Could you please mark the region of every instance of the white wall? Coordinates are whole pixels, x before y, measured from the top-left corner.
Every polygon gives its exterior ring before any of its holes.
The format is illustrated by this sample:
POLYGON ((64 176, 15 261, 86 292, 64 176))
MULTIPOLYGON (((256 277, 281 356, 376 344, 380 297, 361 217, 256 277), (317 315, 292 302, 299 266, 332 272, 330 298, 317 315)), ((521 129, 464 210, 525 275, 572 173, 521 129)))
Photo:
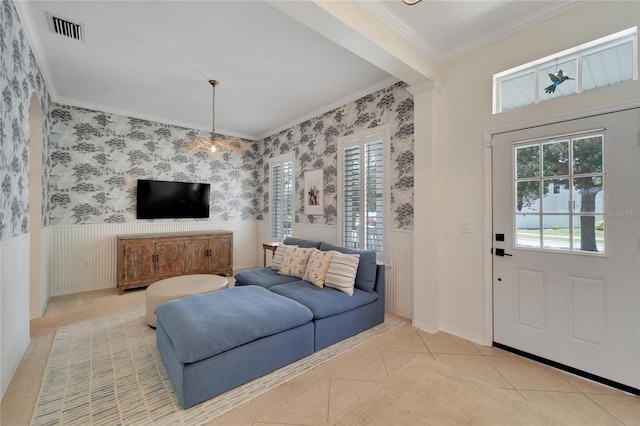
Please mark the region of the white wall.
MULTIPOLYGON (((483 132, 518 128, 533 124, 541 124, 618 104, 628 104, 639 99, 640 86, 637 80, 492 116, 492 75, 496 73, 639 24, 640 18, 640 2, 589 2, 564 14, 442 65, 440 74, 442 78, 438 104, 438 117, 437 164, 447 165, 438 169, 435 178, 439 183, 437 195, 439 256, 437 278, 439 293, 440 329, 482 343, 491 342, 491 317, 490 288, 482 281, 492 264, 483 260, 491 247, 489 227, 485 225, 490 214, 490 205, 485 205, 485 177, 491 173, 484 160, 488 149, 484 147, 483 132), (457 232, 461 221, 471 222, 473 233, 457 232)), ((415 240, 427 240, 431 236, 415 233, 415 240)), ((421 190, 416 185, 416 194, 421 190)))
POLYGON ((29 233, 18 237, 3 241, 1 245, 2 254, 0 272, 1 295, 0 322, 1 329, 0 358, 0 378, 1 394, 4 394, 30 342, 29 321, 30 304, 29 295, 29 233))

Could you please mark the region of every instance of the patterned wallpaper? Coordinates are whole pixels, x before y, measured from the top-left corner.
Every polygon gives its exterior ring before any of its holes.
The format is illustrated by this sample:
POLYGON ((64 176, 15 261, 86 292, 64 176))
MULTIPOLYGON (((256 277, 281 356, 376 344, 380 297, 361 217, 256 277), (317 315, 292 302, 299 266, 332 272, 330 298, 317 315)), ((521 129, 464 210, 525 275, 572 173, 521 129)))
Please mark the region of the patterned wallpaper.
POLYGON ((50 177, 50 170, 47 162, 51 131, 50 108, 50 98, 42 76, 26 37, 12 1, 3 0, 0 12, 0 87, 2 91, 0 106, 0 241, 5 240, 28 233, 29 227, 29 111, 31 94, 35 92, 40 100, 43 118, 43 183, 42 226, 48 226, 48 189, 50 177))
POLYGON ((413 154, 414 114, 413 96, 406 90, 406 84, 400 82, 359 99, 336 109, 280 132, 265 139, 258 162, 260 173, 261 185, 258 189, 260 208, 258 219, 268 220, 269 196, 269 158, 289 152, 294 150, 296 159, 295 169, 298 173, 296 184, 297 200, 296 223, 309 224, 336 225, 337 219, 337 138, 388 123, 390 128, 391 156, 391 170, 387 171, 390 178, 392 229, 413 229, 413 206, 414 158, 413 154), (308 216, 304 214, 303 201, 304 194, 303 181, 304 171, 324 167, 325 185, 325 216, 308 216))
POLYGON ((337 225, 337 163, 336 142, 339 137, 388 123, 391 137, 391 167, 389 171, 393 229, 413 229, 413 98, 403 82, 393 85, 259 141, 245 141, 246 154, 241 158, 231 153, 216 153, 212 159, 204 150, 185 155, 180 154, 181 141, 190 129, 52 103, 34 56, 30 48, 12 1, 2 0, 0 34, 2 99, 0 103, 0 241, 28 233, 29 104, 31 93, 35 91, 40 99, 43 111, 43 225, 119 223, 135 221, 135 185, 138 178, 211 183, 211 220, 268 220, 268 158, 292 151, 296 158, 298 206, 296 223, 337 225), (304 216, 302 205, 304 170, 325 168, 325 216, 304 216))
MULTIPOLYGON (((51 224, 91 224, 132 222, 136 220, 136 186, 138 178, 192 182, 207 182, 211 184, 210 220, 254 220, 258 207, 256 191, 258 173, 255 166, 258 153, 258 142, 244 140, 245 152, 243 158, 231 152, 210 154, 204 150, 197 150, 187 154, 181 154, 182 140, 190 131, 189 129, 113 114, 54 104, 52 108, 53 131, 50 161, 52 177, 50 188, 51 224)), ((210 136, 203 132, 201 136, 210 136)))
POLYGON ((131 222, 135 220, 135 186, 138 178, 211 183, 211 220, 268 220, 268 158, 294 150, 296 158, 298 206, 296 222, 335 225, 337 217, 337 162, 336 143, 338 137, 389 122, 391 138, 391 207, 393 214, 393 229, 413 229, 413 97, 401 82, 257 142, 245 140, 246 153, 242 158, 230 153, 212 158, 204 150, 185 155, 180 153, 181 142, 189 129, 113 114, 54 104, 51 111, 52 127, 50 202, 50 224, 90 224, 131 222), (325 216, 307 216, 303 214, 302 202, 303 192, 302 185, 304 170, 325 168, 325 216))

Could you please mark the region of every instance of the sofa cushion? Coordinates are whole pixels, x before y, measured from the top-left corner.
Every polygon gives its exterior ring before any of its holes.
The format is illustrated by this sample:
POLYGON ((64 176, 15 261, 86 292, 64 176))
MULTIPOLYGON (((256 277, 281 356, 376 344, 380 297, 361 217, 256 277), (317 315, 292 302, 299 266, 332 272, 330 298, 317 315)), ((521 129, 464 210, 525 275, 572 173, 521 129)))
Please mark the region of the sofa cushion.
POLYGON ((265 288, 269 288, 276 285, 297 281, 299 278, 285 275, 279 275, 277 271, 273 270, 269 267, 261 268, 243 271, 238 273, 234 277, 236 281, 235 286, 257 285, 265 288))
POLYGON ((304 305, 310 309, 313 314, 313 319, 320 319, 345 312, 373 302, 377 299, 377 293, 373 292, 367 292, 355 289, 352 297, 335 289, 325 287, 321 288, 314 285, 306 281, 301 280, 294 282, 270 287, 270 291, 294 300, 304 305))
POLYGON ((287 237, 283 242, 284 244, 289 245, 293 245, 304 248, 320 248, 321 242, 303 239, 291 237, 287 237))
POLYGON ((360 258, 355 283, 356 288, 369 292, 373 291, 375 286, 376 272, 376 253, 372 250, 363 250, 351 249, 341 246, 335 245, 330 243, 322 242, 320 245, 320 250, 325 251, 335 250, 345 254, 359 254, 360 258))
POLYGON ((313 315, 307 307, 289 298, 281 296, 263 288, 255 286, 243 286, 166 302, 160 305, 155 310, 158 320, 174 346, 177 358, 183 363, 193 363, 213 356, 263 337, 273 335, 306 324, 312 319, 313 315))

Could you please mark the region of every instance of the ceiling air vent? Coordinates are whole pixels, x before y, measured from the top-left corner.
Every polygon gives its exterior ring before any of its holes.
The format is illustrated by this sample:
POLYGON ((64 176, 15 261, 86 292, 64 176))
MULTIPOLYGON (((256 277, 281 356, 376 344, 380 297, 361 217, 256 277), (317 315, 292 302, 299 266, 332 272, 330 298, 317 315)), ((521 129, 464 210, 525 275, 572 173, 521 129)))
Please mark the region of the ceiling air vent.
POLYGON ((49 13, 47 13, 48 22, 50 31, 60 35, 80 41, 84 41, 84 24, 75 23, 65 19, 56 16, 49 13))

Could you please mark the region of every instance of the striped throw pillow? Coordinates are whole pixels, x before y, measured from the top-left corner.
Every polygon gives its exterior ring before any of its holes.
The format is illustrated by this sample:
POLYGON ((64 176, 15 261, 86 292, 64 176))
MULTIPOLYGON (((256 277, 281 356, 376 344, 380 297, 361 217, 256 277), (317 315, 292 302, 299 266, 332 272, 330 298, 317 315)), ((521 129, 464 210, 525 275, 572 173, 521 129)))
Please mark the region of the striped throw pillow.
POLYGON ((327 287, 333 288, 343 292, 351 296, 354 292, 354 284, 359 262, 359 254, 343 254, 333 250, 333 256, 327 272, 324 285, 327 287))
POLYGON ((296 246, 289 246, 282 243, 280 243, 276 249, 272 258, 271 269, 275 271, 280 271, 283 260, 286 247, 298 247, 296 246))

